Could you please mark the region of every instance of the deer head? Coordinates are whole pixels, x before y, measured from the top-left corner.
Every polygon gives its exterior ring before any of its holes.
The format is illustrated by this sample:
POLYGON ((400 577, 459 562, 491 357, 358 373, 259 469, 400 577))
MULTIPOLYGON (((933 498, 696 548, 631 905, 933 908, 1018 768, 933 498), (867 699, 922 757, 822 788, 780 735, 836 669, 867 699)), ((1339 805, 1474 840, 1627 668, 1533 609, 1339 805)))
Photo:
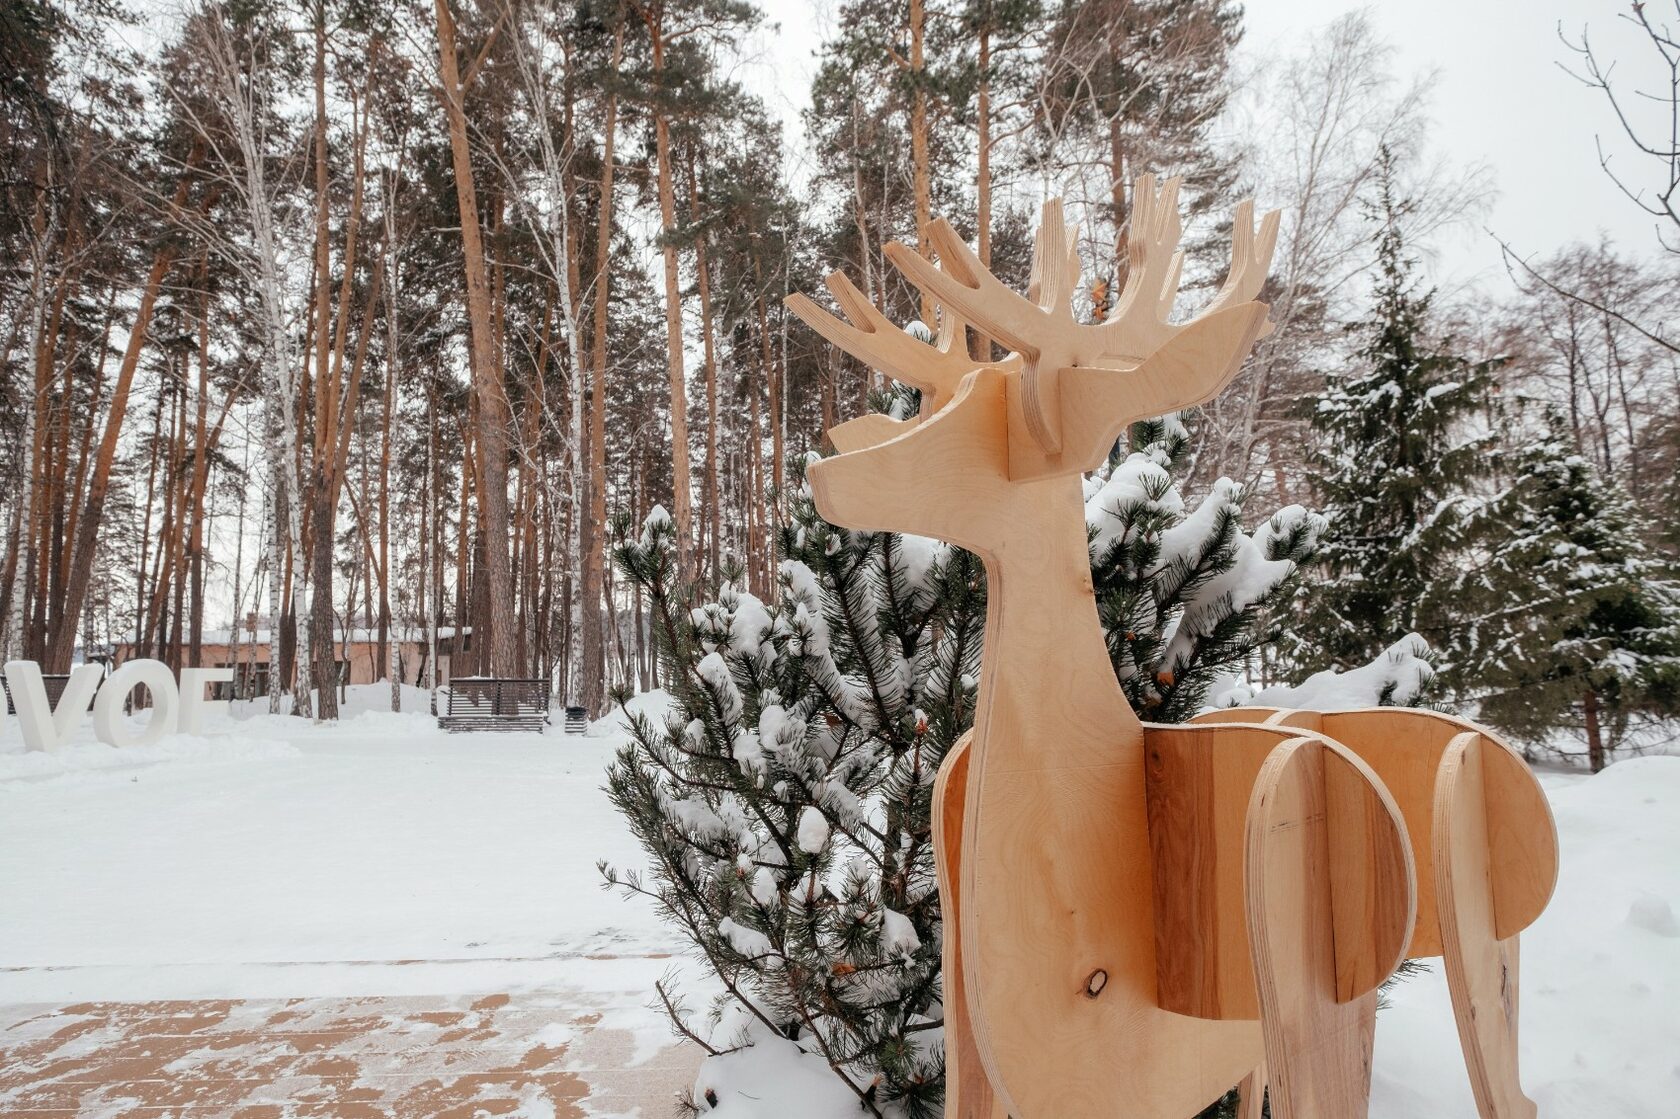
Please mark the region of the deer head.
POLYGON ((809 476, 818 508, 828 519, 857 529, 930 534, 987 555, 1003 524, 1038 524, 1046 507, 1038 481, 1078 475, 1101 464, 1117 436, 1133 421, 1202 403, 1226 386, 1267 324, 1267 306, 1254 301, 1266 274, 1278 227, 1278 214, 1268 214, 1256 232, 1249 201, 1237 207, 1231 271, 1214 300, 1192 320, 1169 322, 1181 269, 1176 179, 1159 189, 1147 175, 1137 185, 1130 244, 1130 276, 1109 321, 1085 325, 1073 319, 1072 300, 1079 276, 1075 231, 1063 224, 1059 201, 1046 204, 1035 245, 1034 275, 1026 297, 1011 291, 985 269, 943 220, 928 230, 940 257, 937 267, 900 243, 887 246, 888 259, 940 306, 944 321, 935 344, 921 343, 892 325, 840 276, 828 282, 850 324, 836 320, 799 295, 788 305, 826 338, 867 363, 924 391, 923 414, 911 422, 868 416, 830 431, 840 455, 812 465, 809 476), (980 363, 967 356, 963 334, 968 322, 1016 351, 1000 362, 980 363))

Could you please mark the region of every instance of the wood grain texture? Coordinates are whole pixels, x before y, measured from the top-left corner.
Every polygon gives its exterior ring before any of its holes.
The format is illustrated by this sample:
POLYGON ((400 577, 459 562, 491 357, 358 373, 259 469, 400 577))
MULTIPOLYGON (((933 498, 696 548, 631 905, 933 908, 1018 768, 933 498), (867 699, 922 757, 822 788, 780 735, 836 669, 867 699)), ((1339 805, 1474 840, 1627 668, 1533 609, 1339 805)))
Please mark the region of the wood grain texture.
POLYGON ((1265 757, 1281 740, 1278 734, 1256 726, 1164 726, 1144 725, 1149 832, 1153 870, 1153 893, 1159 1006, 1176 1013, 1212 1019, 1259 1019, 1244 908, 1243 868, 1244 818, 1252 784, 1265 757))
POLYGON ((1498 825, 1488 840, 1497 846, 1492 858, 1510 882, 1500 927, 1510 933, 1529 925, 1544 908, 1557 878, 1556 830, 1545 795, 1518 753, 1491 732, 1469 721, 1432 711, 1400 708, 1373 708, 1322 714, 1321 730, 1359 755, 1377 772, 1399 805, 1411 835, 1418 880, 1419 909, 1409 954, 1417 959, 1442 953, 1434 879, 1436 860, 1431 848, 1437 774, 1447 745, 1458 735, 1474 731, 1505 760, 1496 796, 1498 825))
POLYGON ((1247 822, 1246 878, 1249 896, 1248 919, 1264 1037, 1272 1115, 1280 1119, 1356 1119, 1367 1114, 1376 998, 1375 991, 1348 1002, 1338 998, 1330 833, 1326 767, 1345 763, 1321 739, 1299 738, 1285 742, 1270 754, 1255 784, 1247 822))
MULTIPOLYGON (((1101 462, 1130 421, 1125 401, 1143 399, 1154 401, 1163 412, 1188 408, 1212 398, 1234 375, 1268 321, 1268 305, 1251 301, 1211 313, 1198 321, 1196 328, 1175 336, 1136 368, 1118 371, 1107 367, 1070 367, 1057 370, 1054 381, 1061 457, 1085 471, 1101 462)), ((1012 454, 1011 475, 1028 479, 1051 465, 1034 454, 1012 454)), ((1024 408, 1042 397, 1032 391, 1032 382, 1024 378, 1020 382, 1024 408)))
POLYGON ((942 996, 946 1058, 945 1115, 953 1119, 1006 1119, 974 1044, 961 958, 961 925, 960 864, 962 845, 962 825, 968 773, 968 755, 973 731, 962 736, 944 760, 936 778, 933 799, 933 827, 936 869, 943 926, 942 957, 942 996))
POLYGON ((1477 728, 1481 741, 1482 766, 1487 816, 1487 839, 1494 896, 1494 935, 1502 940, 1512 938, 1533 923, 1547 907, 1555 890, 1558 872, 1557 832, 1550 805, 1526 761, 1512 747, 1492 738, 1485 729, 1477 728))
POLYGON ((1386 786, 1401 811, 1411 839, 1418 890, 1418 910, 1407 955, 1412 959, 1441 955, 1431 843, 1436 778, 1443 753, 1451 739, 1470 730, 1480 733, 1497 759, 1497 786, 1489 801, 1492 856, 1496 866, 1497 931, 1502 938, 1526 928, 1543 911, 1555 886, 1557 871, 1556 830, 1546 798, 1520 754, 1491 731, 1468 720, 1425 709, 1379 708, 1326 712, 1248 707, 1215 710, 1197 715, 1192 723, 1255 721, 1321 731, 1365 760, 1386 786))
POLYGON ((882 413, 867 413, 828 429, 829 439, 837 452, 843 454, 866 449, 900 436, 914 429, 917 420, 896 420, 882 413))
POLYGON ((1338 1000, 1348 1003, 1376 989, 1406 957, 1417 905, 1412 849, 1400 812, 1383 786, 1362 761, 1339 745, 1332 750, 1327 741, 1324 771, 1331 879, 1332 926, 1335 952, 1335 989, 1338 1000))
POLYGON ((1189 721, 1194 724, 1219 723, 1239 723, 1262 724, 1279 709, 1268 707, 1235 707, 1208 710, 1198 714, 1189 721))
POLYGON ((1437 783, 1433 842, 1436 860, 1436 884, 1445 969, 1471 1085, 1481 1119, 1534 1119, 1537 1106, 1522 1093, 1518 1071, 1518 938, 1495 936, 1497 879, 1492 853, 1490 800, 1497 798, 1497 781, 1488 781, 1490 770, 1501 765, 1500 752, 1473 730, 1454 737, 1444 753, 1437 783))
POLYGON ((1072 476, 1022 484, 1007 479, 1002 374, 982 369, 968 377, 952 404, 906 437, 812 465, 808 474, 819 510, 832 521, 862 529, 922 532, 970 548, 987 563, 989 607, 964 821, 959 893, 961 958, 976 1045, 994 1088, 1017 1119, 1112 1114, 1118 1108, 1141 1114, 1192 1114, 1241 1079, 1261 1059, 1258 1031, 1253 1022, 1207 1022, 1161 1011, 1156 1002, 1154 935, 1141 725, 1126 704, 1109 664, 1090 583, 1079 478, 1072 476), (1086 988, 1099 971, 1107 980, 1095 999, 1086 988))
MULTIPOLYGON (((792 312, 826 340, 893 379, 915 387, 923 393, 922 416, 932 415, 948 403, 964 376, 976 367, 1019 368, 1020 359, 1012 357, 995 364, 974 362, 967 353, 966 324, 959 311, 942 305, 939 332, 931 343, 920 341, 886 318, 842 273, 832 273, 824 280, 846 320, 833 317, 801 293, 790 294, 783 302, 792 312)), ((949 273, 961 267, 960 263, 941 262, 942 272, 949 273)), ((962 283, 966 273, 953 274, 953 282, 962 283)))
MULTIPOLYGON (((1164 1010, 1216 1019, 1252 1019, 1260 1017, 1245 910, 1247 817, 1253 787, 1270 754, 1281 744, 1301 737, 1298 729, 1256 724, 1191 724, 1171 726, 1144 725, 1151 854, 1153 859, 1158 999, 1164 1010)), ((1346 1001, 1376 988, 1402 960, 1416 905, 1409 844, 1398 810, 1365 764, 1333 741, 1308 735, 1335 756, 1325 773, 1338 997, 1346 1001)))
POLYGON ((1238 1087, 1239 1097, 1235 1119, 1264 1119, 1264 1104, 1267 1080, 1266 1066, 1263 1062, 1245 1078, 1238 1087))
MULTIPOLYGON (((1467 1068, 1482 1119, 1533 1116, 1533 1106, 1520 1091, 1516 1043, 1517 933, 1537 918, 1549 900, 1557 878, 1557 836, 1549 805, 1526 763, 1506 742, 1472 722, 1432 711, 1380 708, 1343 712, 1275 711, 1265 717, 1269 726, 1318 727, 1364 758, 1386 783, 1407 821, 1416 865, 1418 904, 1409 957, 1443 955, 1467 1068), (1474 794, 1448 789, 1474 784, 1474 794)), ((1209 713, 1197 719, 1227 720, 1252 708, 1209 713)))
POLYGON ((1264 720, 1267 725, 1296 728, 1318 732, 1322 732, 1324 713, 1309 709, 1276 709, 1264 720))

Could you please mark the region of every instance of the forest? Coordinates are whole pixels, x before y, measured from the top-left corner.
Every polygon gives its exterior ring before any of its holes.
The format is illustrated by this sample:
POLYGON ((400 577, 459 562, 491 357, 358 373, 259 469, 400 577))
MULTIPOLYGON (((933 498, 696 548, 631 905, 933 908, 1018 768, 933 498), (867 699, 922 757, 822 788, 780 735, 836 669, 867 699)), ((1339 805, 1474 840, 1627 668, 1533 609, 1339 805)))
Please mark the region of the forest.
MULTIPOLYGON (((1057 196, 1080 229, 1080 315, 1099 323, 1125 288, 1141 177, 1177 176, 1186 225, 1182 315, 1219 288, 1238 198, 1283 215, 1264 292, 1275 325, 1229 390, 1208 405, 1137 431, 1094 485, 1117 492, 1128 452, 1154 448, 1160 473, 1214 523, 1203 552, 1128 557, 1162 622, 1138 703, 1179 718, 1212 695, 1211 678, 1174 699, 1180 645, 1257 691, 1325 669, 1357 670, 1415 633, 1437 695, 1456 694, 1536 748, 1587 750, 1594 767, 1680 708, 1680 348, 1667 324, 1680 302, 1679 87, 1633 89, 1585 36, 1559 38, 1557 60, 1581 85, 1581 133, 1628 136, 1640 159, 1605 167, 1654 229, 1649 244, 1566 243, 1508 248, 1508 285, 1438 295, 1428 273, 1432 237, 1479 228, 1492 187, 1483 169, 1453 165, 1432 148, 1431 79, 1402 73, 1367 15, 1352 11, 1260 66, 1235 65, 1245 14, 1232 0, 850 0, 837 4, 794 119, 742 78, 749 54, 775 42, 776 6, 743 0, 232 0, 127 6, 112 0, 0 0, 0 649, 59 673, 121 645, 181 668, 217 640, 263 649, 270 710, 336 719, 342 641, 365 629, 390 680, 435 684, 438 634, 457 635, 450 672, 549 679, 560 697, 598 714, 672 670, 655 629, 671 608, 737 589, 769 603, 786 584, 804 463, 840 420, 906 405, 907 391, 829 345, 786 307, 795 292, 835 310, 838 294, 927 339, 941 314, 889 265, 882 246, 897 240, 930 257, 929 222, 944 216, 997 276, 1025 291, 1041 203, 1057 196), (1239 562, 1244 505, 1280 511, 1262 559, 1292 566, 1260 601, 1193 594, 1239 562), (669 584, 645 570, 652 536, 670 548, 669 584), (1242 123, 1257 101, 1276 125, 1257 138, 1242 123)), ((1094 550, 1175 533, 1185 505, 1147 477, 1115 530, 1093 523, 1094 550)), ((1680 46, 1651 4, 1623 12, 1664 74, 1680 74, 1680 46)), ((979 361, 995 342, 965 339, 979 361)))

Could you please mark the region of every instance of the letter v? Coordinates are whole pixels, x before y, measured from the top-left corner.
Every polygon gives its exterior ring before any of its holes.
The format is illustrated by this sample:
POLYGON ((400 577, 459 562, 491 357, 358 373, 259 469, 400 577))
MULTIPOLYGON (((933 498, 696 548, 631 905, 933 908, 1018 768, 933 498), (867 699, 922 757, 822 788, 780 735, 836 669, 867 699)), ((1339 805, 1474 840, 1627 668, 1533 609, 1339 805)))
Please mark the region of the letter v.
POLYGON ((75 728, 85 713, 103 675, 103 670, 97 665, 83 664, 73 670, 56 707, 52 707, 47 698, 38 662, 19 660, 7 662, 4 667, 6 682, 16 710, 26 749, 32 751, 54 751, 75 728))

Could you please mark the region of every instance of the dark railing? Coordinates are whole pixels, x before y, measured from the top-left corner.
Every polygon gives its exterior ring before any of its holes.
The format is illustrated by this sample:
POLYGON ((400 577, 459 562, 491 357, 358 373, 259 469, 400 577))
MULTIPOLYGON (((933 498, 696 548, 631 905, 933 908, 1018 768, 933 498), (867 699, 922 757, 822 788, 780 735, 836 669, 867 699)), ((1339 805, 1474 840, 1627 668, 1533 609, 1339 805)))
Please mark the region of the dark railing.
MULTIPOLYGON (((45 694, 50 706, 56 710, 57 706, 70 677, 69 675, 43 674, 42 679, 45 694)), ((10 686, 3 675, 0 675, 0 689, 4 689, 7 715, 16 715, 16 707, 10 690, 10 686)), ((90 696, 89 709, 91 710, 93 700, 90 696)))

